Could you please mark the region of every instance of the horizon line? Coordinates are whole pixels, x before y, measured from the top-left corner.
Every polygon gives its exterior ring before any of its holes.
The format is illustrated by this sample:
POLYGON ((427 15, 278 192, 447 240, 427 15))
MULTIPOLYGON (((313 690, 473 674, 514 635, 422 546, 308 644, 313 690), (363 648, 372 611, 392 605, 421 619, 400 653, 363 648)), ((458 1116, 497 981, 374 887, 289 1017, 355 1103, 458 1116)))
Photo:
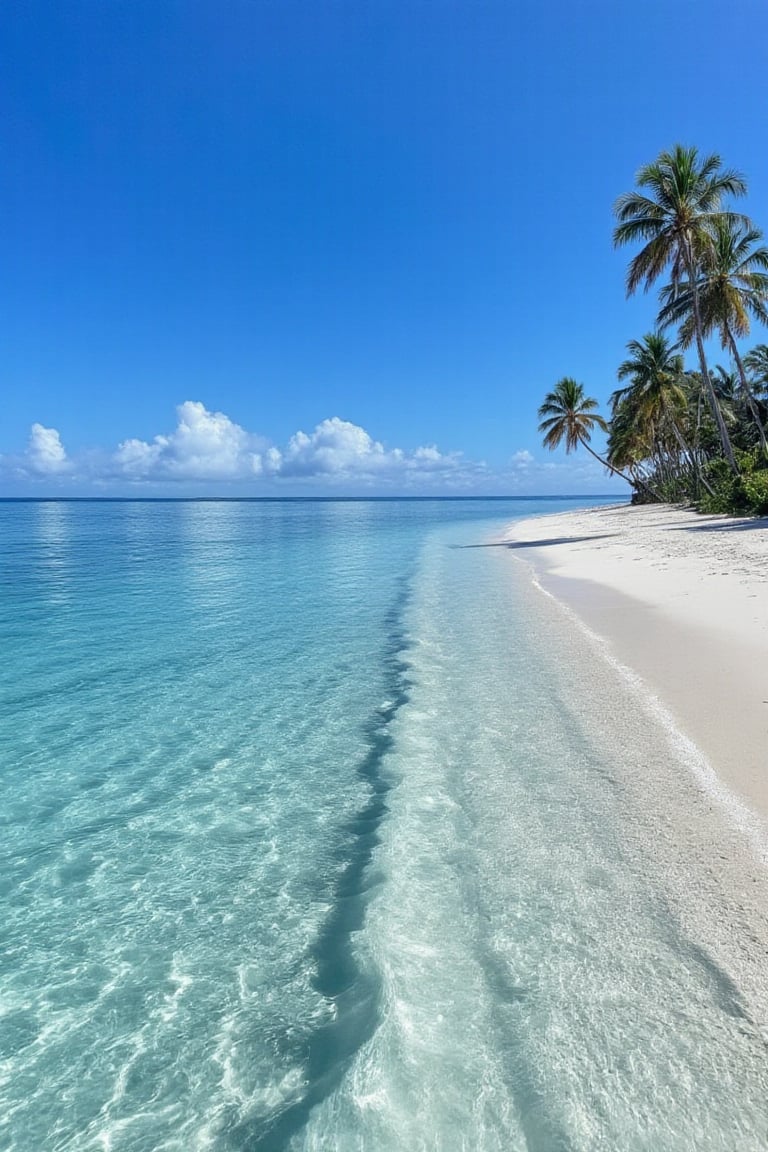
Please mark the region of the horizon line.
POLYGON ((438 501, 508 501, 603 499, 615 499, 617 503, 622 503, 615 493, 591 493, 571 494, 493 495, 347 496, 0 496, 0 503, 40 503, 44 502, 83 503, 149 502, 154 503, 183 502, 353 502, 438 501))

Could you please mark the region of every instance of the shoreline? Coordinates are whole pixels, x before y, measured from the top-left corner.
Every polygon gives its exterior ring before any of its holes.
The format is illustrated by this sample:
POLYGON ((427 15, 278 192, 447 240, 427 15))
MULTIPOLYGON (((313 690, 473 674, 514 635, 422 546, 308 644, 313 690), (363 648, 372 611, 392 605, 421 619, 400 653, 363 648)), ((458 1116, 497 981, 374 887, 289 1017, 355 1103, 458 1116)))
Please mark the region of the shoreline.
POLYGON ((768 859, 768 521, 700 515, 676 506, 612 505, 518 520, 496 541, 525 563, 540 591, 552 597, 601 647, 602 653, 627 680, 636 677, 658 704, 659 718, 693 744, 712 772, 700 771, 698 783, 747 832, 765 864, 768 859))
POLYGON ((573 721, 576 741, 585 737, 596 752, 595 771, 604 775, 614 793, 619 849, 670 916, 682 950, 710 974, 717 996, 725 990, 724 1011, 737 1014, 756 1043, 762 1063, 768 1040, 768 723, 768 605, 768 521, 738 521, 722 517, 703 518, 679 508, 624 505, 553 514, 514 523, 494 542, 515 559, 510 579, 540 643, 546 644, 556 676, 555 687, 573 721), (709 546, 710 532, 697 530, 703 521, 722 531, 725 545, 709 546), (715 624, 707 616, 730 588, 732 595, 715 624))

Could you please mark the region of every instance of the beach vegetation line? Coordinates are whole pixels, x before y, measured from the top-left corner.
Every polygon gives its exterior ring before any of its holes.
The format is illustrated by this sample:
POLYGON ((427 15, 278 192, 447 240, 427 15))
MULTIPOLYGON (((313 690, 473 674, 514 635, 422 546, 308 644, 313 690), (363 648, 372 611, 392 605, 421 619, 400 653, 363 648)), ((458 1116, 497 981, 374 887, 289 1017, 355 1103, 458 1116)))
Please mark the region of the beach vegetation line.
POLYGON ((661 284, 656 329, 627 343, 627 357, 617 368, 618 387, 610 397, 608 419, 597 412, 598 404, 573 377, 563 377, 545 397, 538 414, 544 446, 553 450, 563 443, 567 453, 582 445, 612 473, 623 476, 632 486, 634 502, 688 502, 706 511, 768 515, 768 343, 759 343, 743 356, 737 343, 750 335, 753 321, 768 327, 768 251, 761 232, 746 214, 735 211, 732 203, 747 194, 747 182, 739 172, 725 168, 718 154, 701 156, 696 148, 678 145, 638 171, 633 191, 620 195, 614 206, 614 246, 640 245, 628 264, 626 279, 627 296, 661 284), (715 336, 731 361, 728 367, 709 365, 704 342, 715 336), (595 427, 607 433, 606 457, 599 456, 589 444, 595 427), (695 367, 685 367, 684 352, 696 348, 695 367))

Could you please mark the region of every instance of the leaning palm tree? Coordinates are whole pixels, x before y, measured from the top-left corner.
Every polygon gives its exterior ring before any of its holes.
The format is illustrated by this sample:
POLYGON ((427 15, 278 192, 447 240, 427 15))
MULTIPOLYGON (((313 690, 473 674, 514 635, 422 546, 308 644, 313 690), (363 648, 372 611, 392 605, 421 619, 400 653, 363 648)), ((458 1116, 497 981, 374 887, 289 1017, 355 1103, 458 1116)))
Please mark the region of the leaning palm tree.
MULTIPOLYGON (((711 231, 711 244, 706 246, 701 255, 699 274, 696 286, 701 326, 704 337, 718 332, 723 350, 729 350, 735 362, 743 394, 752 419, 756 425, 763 453, 768 453, 764 427, 736 341, 749 335, 751 318, 768 325, 768 247, 754 247, 763 234, 757 229, 744 226, 740 221, 726 215, 713 219, 711 231)), ((663 306, 659 318, 662 325, 679 323, 682 347, 688 347, 695 340, 694 293, 689 280, 683 280, 676 288, 672 285, 662 290, 661 297, 663 306)))
POLYGON ((654 484, 658 450, 658 442, 653 425, 648 421, 639 417, 634 396, 628 389, 626 396, 618 397, 614 394, 607 446, 607 459, 611 465, 628 473, 635 488, 642 489, 655 500, 663 501, 664 496, 654 484))
POLYGON ((641 340, 632 340, 627 345, 629 356, 619 367, 617 374, 620 381, 629 380, 629 385, 614 392, 610 400, 614 415, 621 405, 629 406, 637 423, 646 427, 651 440, 663 441, 666 433, 671 432, 685 469, 692 472, 697 482, 701 479, 698 457, 687 443, 681 426, 687 412, 688 397, 686 393, 683 360, 678 344, 671 343, 662 332, 647 333, 641 340))
POLYGON ((608 432, 608 426, 604 418, 597 413, 598 402, 593 398, 584 395, 584 386, 571 377, 563 377, 546 396, 538 411, 540 422, 538 430, 543 436, 543 446, 552 451, 564 443, 567 454, 582 446, 610 472, 618 475, 632 485, 632 480, 595 452, 590 446, 591 435, 595 428, 608 432))
POLYGON ((654 162, 641 168, 635 179, 639 190, 620 195, 614 207, 618 223, 614 231, 614 243, 617 247, 641 241, 643 246, 630 263, 626 283, 629 296, 642 285, 646 292, 669 267, 673 285, 677 289, 685 275, 692 286, 692 306, 695 335, 702 377, 725 455, 733 471, 738 471, 727 431, 707 369, 697 287, 701 256, 710 243, 709 232, 714 218, 722 214, 724 197, 746 194, 746 182, 738 173, 722 169, 720 156, 712 155, 700 159, 696 148, 676 145, 671 152, 663 151, 654 162))

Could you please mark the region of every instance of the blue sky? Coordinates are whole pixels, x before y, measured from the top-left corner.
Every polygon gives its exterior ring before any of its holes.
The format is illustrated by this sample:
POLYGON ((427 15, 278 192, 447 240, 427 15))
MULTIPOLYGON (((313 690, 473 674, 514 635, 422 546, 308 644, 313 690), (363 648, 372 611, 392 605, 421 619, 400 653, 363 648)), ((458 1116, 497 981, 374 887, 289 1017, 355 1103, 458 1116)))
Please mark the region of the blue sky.
POLYGON ((573 375, 604 403, 627 341, 652 327, 654 298, 625 299, 623 280, 628 253, 611 250, 612 204, 642 164, 679 140, 719 154, 749 177, 748 213, 768 228, 765 63, 768 10, 762 0, 648 0, 640 7, 611 0, 464 3, 162 0, 73 0, 65 5, 30 0, 0 8, 3 177, 0 494, 444 492, 609 492, 613 486, 589 457, 549 456, 539 448, 535 408, 559 376, 573 375))

